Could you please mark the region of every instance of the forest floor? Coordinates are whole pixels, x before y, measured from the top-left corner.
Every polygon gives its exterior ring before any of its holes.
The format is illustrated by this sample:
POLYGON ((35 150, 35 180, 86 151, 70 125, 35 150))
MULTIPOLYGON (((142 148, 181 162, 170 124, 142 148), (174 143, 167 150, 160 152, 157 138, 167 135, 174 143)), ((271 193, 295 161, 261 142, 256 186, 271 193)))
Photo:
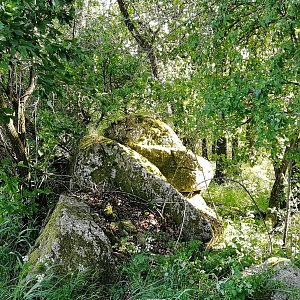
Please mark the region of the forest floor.
POLYGON ((78 194, 79 198, 84 198, 91 208, 93 217, 102 224, 105 232, 113 244, 113 252, 118 262, 118 271, 115 282, 104 286, 91 274, 84 273, 72 274, 65 277, 48 276, 26 285, 20 285, 20 279, 26 266, 24 259, 27 249, 33 242, 40 228, 35 221, 25 227, 18 218, 9 215, 1 222, 0 235, 1 240, 0 255, 0 299, 17 300, 41 299, 50 300, 68 300, 72 299, 97 300, 105 299, 124 300, 176 299, 183 300, 197 299, 226 300, 244 300, 249 299, 270 300, 275 291, 283 291, 292 300, 300 300, 300 293, 291 288, 269 279, 275 274, 272 270, 249 276, 242 275, 245 269, 263 262, 270 257, 282 257, 290 259, 300 268, 300 213, 296 209, 292 211, 286 246, 282 247, 285 210, 280 211, 278 225, 274 227, 262 217, 266 214, 268 193, 259 182, 251 192, 256 204, 254 204, 246 191, 233 183, 221 185, 210 183, 209 192, 204 192, 203 196, 210 206, 216 208, 225 228, 222 239, 212 245, 207 245, 197 241, 184 242, 180 237, 180 228, 173 223, 167 214, 162 216, 160 211, 153 205, 146 204, 143 200, 118 191, 99 194, 78 194))

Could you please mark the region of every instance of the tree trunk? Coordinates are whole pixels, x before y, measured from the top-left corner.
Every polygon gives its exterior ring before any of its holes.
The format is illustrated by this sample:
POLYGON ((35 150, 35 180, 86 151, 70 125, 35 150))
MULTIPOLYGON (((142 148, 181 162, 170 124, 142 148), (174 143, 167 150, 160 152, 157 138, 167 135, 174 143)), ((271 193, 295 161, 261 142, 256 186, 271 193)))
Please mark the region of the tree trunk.
POLYGON ((208 159, 208 154, 207 139, 205 138, 203 139, 202 140, 202 156, 207 159, 208 159))
POLYGON ((19 173, 28 183, 30 179, 29 164, 25 146, 22 142, 16 130, 12 120, 10 120, 9 123, 4 124, 3 126, 5 130, 6 135, 10 142, 12 146, 12 149, 16 157, 17 161, 19 164, 19 173))
POLYGON ((232 154, 232 160, 236 159, 236 155, 238 150, 238 140, 237 138, 233 138, 232 141, 232 152, 231 150, 232 154))
POLYGON ((227 141, 226 137, 221 137, 217 140, 216 145, 216 153, 218 157, 217 156, 216 166, 215 181, 220 184, 224 183, 225 181, 225 172, 224 159, 228 158, 227 157, 227 141))
POLYGON ((253 129, 250 122, 249 121, 246 125, 246 146, 248 151, 247 152, 246 157, 247 157, 249 161, 251 166, 253 167, 255 163, 254 154, 254 138, 253 129))
POLYGON ((284 177, 286 173, 288 165, 289 162, 287 160, 283 160, 280 166, 280 167, 275 168, 274 166, 275 176, 275 180, 270 194, 269 207, 270 208, 279 208, 281 203, 283 202, 285 197, 284 188, 284 177))
POLYGON ((288 175, 287 182, 288 186, 287 197, 287 205, 285 221, 284 225, 283 240, 283 248, 286 248, 287 244, 287 239, 289 228, 291 209, 291 185, 292 169, 292 165, 293 164, 289 163, 288 170, 288 175))
POLYGON ((292 175, 291 182, 292 196, 294 203, 293 203, 298 210, 300 210, 300 167, 296 165, 295 161, 292 167, 292 175))
MULTIPOLYGON (((153 76, 157 79, 160 80, 160 76, 158 68, 157 59, 155 52, 155 49, 151 40, 154 37, 149 35, 151 34, 142 29, 142 27, 137 25, 132 19, 129 14, 127 1, 121 0, 117 0, 119 8, 124 20, 124 22, 129 31, 140 47, 146 54, 149 60, 153 76)), ((152 31, 152 35, 154 34, 152 31)))
POLYGON ((11 66, 9 72, 7 87, 6 89, 2 89, 0 96, 0 108, 4 109, 12 107, 16 116, 3 121, 3 126, 7 139, 10 141, 14 155, 18 164, 18 168, 19 174, 24 180, 25 183, 29 188, 30 184, 30 176, 29 163, 27 151, 26 128, 26 120, 25 115, 26 103, 29 98, 32 94, 35 88, 35 75, 32 64, 29 68, 29 82, 27 87, 21 96, 14 93, 12 88, 14 85, 15 70, 16 70, 15 66, 11 62, 11 66))
POLYGON ((275 176, 275 180, 270 194, 269 204, 269 208, 279 208, 281 203, 285 200, 284 185, 284 178, 287 171, 288 167, 291 162, 292 159, 289 157, 291 152, 297 149, 297 146, 299 142, 299 133, 296 138, 291 141, 289 146, 286 147, 284 153, 283 158, 280 165, 275 167, 274 165, 275 176))
POLYGON ((213 142, 211 148, 213 157, 214 156, 216 155, 216 142, 213 142))

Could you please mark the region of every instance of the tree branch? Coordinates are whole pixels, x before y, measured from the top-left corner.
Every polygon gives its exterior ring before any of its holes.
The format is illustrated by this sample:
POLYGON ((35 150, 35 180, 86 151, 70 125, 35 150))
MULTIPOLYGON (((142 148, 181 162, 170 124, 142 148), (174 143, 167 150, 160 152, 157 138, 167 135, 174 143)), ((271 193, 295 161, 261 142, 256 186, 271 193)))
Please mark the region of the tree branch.
POLYGON ((298 82, 290 81, 288 81, 283 84, 290 84, 298 86, 300 86, 300 83, 298 82))
POLYGON ((33 67, 34 66, 30 66, 29 77, 29 84, 23 95, 20 97, 20 101, 22 101, 25 105, 25 103, 29 97, 34 91, 35 87, 35 83, 36 79, 35 74, 33 67))
POLYGON ((124 0, 117 0, 119 7, 119 8, 124 19, 124 22, 128 29, 131 34, 134 38, 138 44, 146 53, 150 62, 153 75, 156 79, 160 80, 159 75, 157 63, 157 59, 155 53, 155 51, 153 45, 149 42, 148 42, 146 38, 142 36, 130 17, 128 10, 128 6, 125 2, 124 0))

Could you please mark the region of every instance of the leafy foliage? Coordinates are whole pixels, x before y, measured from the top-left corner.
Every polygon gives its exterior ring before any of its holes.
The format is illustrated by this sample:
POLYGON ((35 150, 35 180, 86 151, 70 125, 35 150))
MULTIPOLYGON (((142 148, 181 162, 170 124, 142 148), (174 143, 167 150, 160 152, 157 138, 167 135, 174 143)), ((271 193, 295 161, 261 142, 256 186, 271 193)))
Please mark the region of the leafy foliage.
MULTIPOLYGON (((282 153, 282 147, 298 136, 299 118, 299 96, 298 81, 299 68, 296 62, 299 55, 299 39, 296 32, 299 25, 299 16, 294 15, 299 9, 299 3, 287 1, 256 1, 254 5, 250 3, 231 4, 225 1, 215 6, 211 5, 209 9, 213 14, 208 20, 211 39, 208 39, 204 57, 207 61, 202 68, 205 80, 204 96, 206 103, 204 108, 205 114, 211 116, 214 123, 218 120, 234 132, 244 124, 248 123, 255 137, 255 146, 261 149, 265 147, 271 149, 271 155, 274 160, 282 153)), ((207 1, 208 8, 211 3, 207 1)))
MULTIPOLYGON (((35 200, 39 195, 47 193, 45 191, 37 188, 32 191, 21 187, 20 182, 22 179, 12 173, 12 162, 9 160, 2 160, 0 168, 0 222, 5 222, 6 218, 10 218, 10 216, 19 217, 32 216, 36 209, 35 200)), ((15 169, 18 166, 14 165, 15 169)))
MULTIPOLYGON (((120 267, 120 282, 103 287, 89 274, 68 275, 64 278, 46 277, 23 286, 18 283, 20 274, 25 267, 23 258, 33 241, 38 228, 27 220, 38 217, 36 200, 44 192, 40 186, 51 186, 55 194, 60 192, 57 176, 54 184, 49 183, 48 176, 67 175, 70 159, 81 136, 92 126, 103 126, 125 114, 138 111, 156 114, 169 121, 178 133, 196 147, 199 139, 206 138, 212 143, 221 136, 238 138, 241 146, 235 159, 221 157, 227 173, 237 177, 248 187, 260 209, 266 214, 270 189, 269 182, 265 185, 245 163, 257 161, 258 156, 269 157, 276 168, 290 161, 299 167, 299 128, 300 124, 299 61, 300 7, 298 1, 259 0, 255 1, 218 1, 202 0, 190 2, 182 0, 160 1, 124 1, 134 25, 156 55, 158 76, 154 76, 149 59, 149 53, 138 44, 126 27, 116 3, 111 3, 107 10, 102 2, 62 0, 48 1, 5 0, 0 3, 0 126, 6 126, 13 121, 17 135, 23 139, 24 152, 29 144, 29 164, 15 155, 18 165, 2 159, 0 170, 0 299, 143 299, 156 298, 189 299, 269 299, 277 284, 269 281, 270 273, 246 277, 241 273, 245 267, 259 263, 270 255, 269 239, 272 234, 273 254, 294 258, 299 267, 299 216, 296 208, 291 219, 288 248, 282 249, 280 225, 270 233, 271 228, 264 226, 261 217, 246 192, 232 185, 211 185, 207 201, 213 200, 223 218, 228 230, 222 249, 204 251, 196 241, 182 246, 172 255, 161 256, 142 253, 133 256, 131 260, 120 267), (24 110, 24 117, 28 125, 26 138, 21 136, 20 115, 23 111, 19 102, 25 98, 33 78, 33 69, 37 79, 37 86, 24 110), (35 171, 31 188, 24 187, 22 178, 14 171, 20 167, 27 170, 33 166, 35 171)), ((297 170, 293 176, 295 207, 299 187, 297 170)), ((47 199, 43 211, 49 208, 51 200, 47 199)), ((209 155, 219 160, 219 155, 209 155)))

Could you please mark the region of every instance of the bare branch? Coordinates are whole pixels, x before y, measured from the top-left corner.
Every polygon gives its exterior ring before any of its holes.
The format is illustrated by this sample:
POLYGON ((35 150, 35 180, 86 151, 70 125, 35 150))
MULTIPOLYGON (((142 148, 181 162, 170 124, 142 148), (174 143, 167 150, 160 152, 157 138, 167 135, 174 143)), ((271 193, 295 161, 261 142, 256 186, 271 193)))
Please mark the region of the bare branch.
POLYGON ((289 84, 293 85, 300 86, 300 83, 298 82, 290 81, 288 81, 283 84, 289 84))
POLYGON ((123 16, 125 25, 126 25, 131 34, 134 38, 138 44, 146 53, 150 62, 153 75, 156 79, 160 80, 155 52, 153 45, 142 35, 140 33, 138 29, 132 21, 132 20, 129 15, 128 10, 128 6, 125 2, 124 0, 117 0, 121 13, 123 16))
POLYGON ((36 79, 35 74, 33 67, 34 66, 30 66, 29 76, 30 76, 29 80, 29 84, 23 95, 20 98, 20 100, 24 103, 26 102, 30 95, 34 92, 35 88, 35 83, 36 79))

